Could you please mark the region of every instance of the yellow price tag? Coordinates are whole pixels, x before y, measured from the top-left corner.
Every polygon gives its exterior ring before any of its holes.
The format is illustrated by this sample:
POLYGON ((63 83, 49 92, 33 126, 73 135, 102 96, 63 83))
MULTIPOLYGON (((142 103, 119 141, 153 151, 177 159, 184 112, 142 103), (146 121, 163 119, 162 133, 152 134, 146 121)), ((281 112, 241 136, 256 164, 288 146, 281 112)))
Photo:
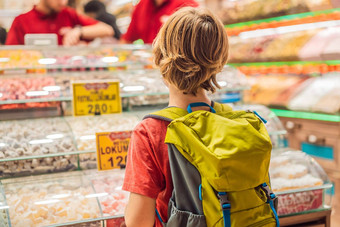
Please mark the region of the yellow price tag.
POLYGON ((122 132, 108 132, 96 133, 97 158, 97 166, 98 170, 107 170, 121 168, 125 166, 127 157, 128 148, 132 132, 133 131, 124 131, 122 132))
POLYGON ((95 115, 118 113, 122 112, 120 93, 120 85, 118 81, 81 81, 72 83, 73 95, 73 110, 74 116, 95 115))

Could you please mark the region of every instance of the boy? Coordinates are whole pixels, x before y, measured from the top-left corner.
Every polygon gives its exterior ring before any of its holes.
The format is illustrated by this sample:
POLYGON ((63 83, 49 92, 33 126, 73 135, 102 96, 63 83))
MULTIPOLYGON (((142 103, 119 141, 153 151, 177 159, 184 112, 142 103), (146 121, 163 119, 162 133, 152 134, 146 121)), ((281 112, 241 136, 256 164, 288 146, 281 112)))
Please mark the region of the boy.
MULTIPOLYGON (((210 12, 205 9, 183 8, 171 16, 161 29, 154 43, 155 64, 159 67, 165 82, 169 88, 169 106, 176 106, 185 110, 190 103, 203 102, 213 106, 212 102, 207 96, 206 91, 214 92, 219 86, 216 80, 216 73, 220 72, 227 61, 229 48, 227 35, 222 23, 210 12)), ((173 188, 169 163, 168 150, 164 140, 169 122, 149 118, 142 121, 135 129, 130 142, 125 179, 123 189, 131 192, 125 215, 125 222, 128 227, 139 226, 163 226, 156 216, 156 207, 161 219, 166 222, 169 202, 173 188)), ((209 110, 209 108, 197 107, 192 110, 209 110)))

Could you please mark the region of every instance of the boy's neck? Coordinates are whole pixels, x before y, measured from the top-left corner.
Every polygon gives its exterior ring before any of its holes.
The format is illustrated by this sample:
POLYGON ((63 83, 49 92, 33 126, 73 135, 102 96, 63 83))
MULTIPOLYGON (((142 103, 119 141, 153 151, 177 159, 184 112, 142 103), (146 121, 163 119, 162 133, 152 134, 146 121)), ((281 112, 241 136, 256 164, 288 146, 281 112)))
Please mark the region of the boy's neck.
MULTIPOLYGON (((169 85, 169 106, 175 106, 186 110, 189 104, 192 103, 198 102, 202 102, 206 103, 210 105, 211 104, 211 100, 210 99, 207 95, 205 90, 201 88, 198 90, 196 96, 195 96, 191 94, 183 94, 183 91, 178 90, 178 89, 171 85, 169 85)), ((198 108, 193 108, 193 110, 197 110, 201 109, 204 110, 209 110, 209 108, 205 107, 196 107, 198 108)))

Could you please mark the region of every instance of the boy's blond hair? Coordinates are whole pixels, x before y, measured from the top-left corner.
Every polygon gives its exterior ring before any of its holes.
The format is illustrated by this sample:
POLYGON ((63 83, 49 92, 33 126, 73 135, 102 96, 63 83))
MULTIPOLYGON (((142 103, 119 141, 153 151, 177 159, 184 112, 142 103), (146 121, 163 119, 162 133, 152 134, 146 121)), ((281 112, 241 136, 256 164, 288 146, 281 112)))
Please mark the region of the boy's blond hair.
POLYGON ((172 15, 163 26, 157 36, 154 42, 154 47, 155 63, 159 68, 165 80, 169 83, 174 85, 186 94, 191 94, 196 95, 198 89, 202 88, 208 91, 215 92, 216 88, 220 88, 216 80, 216 73, 220 72, 227 61, 229 49, 227 34, 221 21, 214 16, 209 10, 185 7, 181 9, 172 15))

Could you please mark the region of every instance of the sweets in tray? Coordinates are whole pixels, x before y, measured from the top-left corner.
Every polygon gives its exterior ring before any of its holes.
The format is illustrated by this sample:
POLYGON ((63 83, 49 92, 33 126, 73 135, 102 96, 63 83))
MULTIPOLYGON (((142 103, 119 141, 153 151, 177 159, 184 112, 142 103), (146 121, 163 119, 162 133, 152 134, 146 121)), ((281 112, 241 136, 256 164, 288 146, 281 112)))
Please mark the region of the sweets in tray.
POLYGON ((0 50, 0 70, 12 69, 23 68, 37 67, 40 68, 41 66, 38 61, 43 57, 42 53, 38 50, 30 50, 22 49, 14 50, 2 49, 4 50, 0 50))
POLYGON ((301 151, 287 149, 282 151, 273 151, 270 167, 271 184, 273 191, 277 194, 279 199, 278 208, 278 215, 285 215, 294 213, 298 213, 310 210, 320 209, 330 205, 330 197, 325 195, 332 186, 324 170, 310 157, 301 151))
POLYGON ((96 149, 96 138, 95 134, 98 132, 105 132, 124 131, 133 130, 139 121, 139 119, 133 115, 127 114, 117 114, 113 115, 109 115, 86 117, 78 117, 76 118, 72 117, 66 118, 72 129, 77 145, 77 149, 81 151, 92 151, 92 153, 87 154, 83 154, 79 155, 80 163, 80 167, 83 169, 87 169, 96 168, 97 164, 96 157, 96 153, 93 153, 96 149))
POLYGON ((37 226, 48 226, 57 224, 61 225, 79 221, 83 222, 88 221, 87 226, 98 224, 91 220, 97 218, 113 219, 108 222, 109 226, 119 226, 123 221, 124 212, 128 199, 129 193, 122 190, 123 181, 125 170, 115 170, 100 172, 91 170, 82 172, 63 173, 3 180, 2 183, 2 190, 0 193, 0 202, 5 208, 0 210, 1 227, 10 222, 12 226, 24 227, 37 226))
POLYGON ((102 210, 104 216, 111 216, 124 217, 124 211, 128 201, 129 192, 123 191, 122 188, 125 172, 125 170, 112 170, 91 175, 91 180, 95 189, 96 193, 102 194, 104 196, 98 197, 102 210))
POLYGON ((63 174, 53 175, 31 178, 20 178, 15 181, 9 180, 3 181, 7 204, 9 207, 9 214, 12 227, 13 226, 23 227, 44 226, 56 224, 60 224, 75 221, 82 221, 88 219, 100 217, 100 211, 96 195, 89 180, 80 175, 72 174, 67 175, 63 174))
POLYGON ((76 147, 73 140, 73 136, 68 126, 64 120, 60 118, 49 118, 45 119, 28 120, 12 121, 0 121, 0 159, 11 159, 22 158, 26 156, 34 156, 53 155, 55 157, 38 158, 23 160, 10 161, 2 162, 0 166, 0 177, 6 177, 24 175, 28 175, 36 173, 48 173, 58 171, 72 170, 76 168, 77 162, 77 157, 73 155, 55 156, 56 154, 72 152, 76 151, 76 147))

